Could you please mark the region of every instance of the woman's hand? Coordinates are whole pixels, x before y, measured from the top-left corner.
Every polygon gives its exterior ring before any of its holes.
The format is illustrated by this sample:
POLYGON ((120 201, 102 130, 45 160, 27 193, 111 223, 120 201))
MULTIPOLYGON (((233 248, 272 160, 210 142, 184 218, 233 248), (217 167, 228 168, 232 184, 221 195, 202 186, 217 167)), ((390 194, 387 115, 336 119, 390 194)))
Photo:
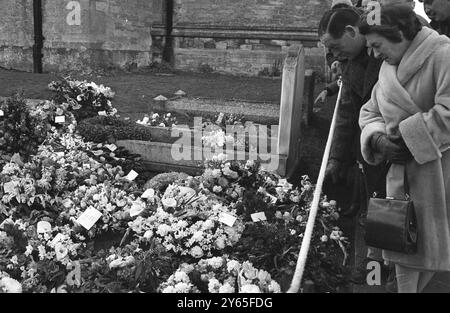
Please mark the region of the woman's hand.
POLYGON ((377 133, 372 136, 371 141, 371 145, 374 150, 382 154, 384 158, 394 164, 404 164, 413 157, 411 153, 405 143, 401 137, 389 137, 385 134, 381 133, 377 133))

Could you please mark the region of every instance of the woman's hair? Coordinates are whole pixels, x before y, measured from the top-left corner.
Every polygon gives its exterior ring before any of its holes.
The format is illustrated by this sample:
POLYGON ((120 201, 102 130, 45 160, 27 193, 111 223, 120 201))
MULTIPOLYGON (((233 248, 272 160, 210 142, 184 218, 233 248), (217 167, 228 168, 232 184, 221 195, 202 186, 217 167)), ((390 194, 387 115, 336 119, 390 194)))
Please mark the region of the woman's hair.
MULTIPOLYGON (((412 41, 420 30, 423 28, 415 12, 407 5, 394 5, 381 8, 380 16, 381 24, 375 24, 370 15, 372 11, 366 12, 363 15, 358 26, 361 34, 364 35, 375 33, 383 37, 392 42, 397 43, 402 41, 400 31, 402 32, 405 39, 412 41)), ((377 14, 375 12, 371 14, 377 14)))
POLYGON ((345 31, 345 27, 348 25, 357 26, 360 19, 360 15, 356 9, 352 8, 342 8, 338 9, 333 9, 326 12, 323 16, 319 24, 319 30, 318 28, 319 37, 321 37, 328 32, 332 37, 336 39, 341 38, 345 31))

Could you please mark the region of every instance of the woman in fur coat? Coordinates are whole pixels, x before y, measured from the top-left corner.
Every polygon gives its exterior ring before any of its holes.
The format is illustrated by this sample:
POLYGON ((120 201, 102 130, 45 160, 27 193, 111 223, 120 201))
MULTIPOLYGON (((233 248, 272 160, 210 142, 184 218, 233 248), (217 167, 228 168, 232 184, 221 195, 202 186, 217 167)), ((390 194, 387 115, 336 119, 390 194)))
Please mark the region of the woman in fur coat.
POLYGON ((421 292, 436 271, 450 271, 450 67, 450 39, 428 28, 421 26, 412 9, 402 6, 393 6, 381 9, 381 23, 376 23, 367 16, 361 19, 360 32, 366 36, 368 46, 372 48, 376 56, 384 60, 380 70, 379 81, 373 90, 371 100, 361 108, 359 123, 362 129, 361 140, 361 148, 364 159, 370 164, 376 165, 386 161, 392 164, 387 175, 387 196, 404 200, 405 192, 404 188, 405 166, 409 185, 409 194, 414 204, 417 218, 418 236, 418 250, 416 254, 405 254, 384 250, 382 255, 386 260, 395 264, 399 292, 421 292))

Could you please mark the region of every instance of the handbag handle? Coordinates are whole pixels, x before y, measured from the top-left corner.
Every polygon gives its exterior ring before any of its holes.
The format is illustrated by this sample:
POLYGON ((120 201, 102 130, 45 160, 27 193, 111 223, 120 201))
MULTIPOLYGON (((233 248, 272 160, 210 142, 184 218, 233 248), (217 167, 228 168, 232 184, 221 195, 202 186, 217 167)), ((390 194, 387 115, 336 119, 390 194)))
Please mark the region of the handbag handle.
MULTIPOLYGON (((405 198, 408 199, 410 198, 410 191, 408 178, 407 171, 407 167, 405 163, 404 168, 404 182, 403 187, 404 185, 405 198)), ((391 162, 387 162, 386 169, 386 173, 385 177, 386 177, 389 171, 392 164, 391 162)))

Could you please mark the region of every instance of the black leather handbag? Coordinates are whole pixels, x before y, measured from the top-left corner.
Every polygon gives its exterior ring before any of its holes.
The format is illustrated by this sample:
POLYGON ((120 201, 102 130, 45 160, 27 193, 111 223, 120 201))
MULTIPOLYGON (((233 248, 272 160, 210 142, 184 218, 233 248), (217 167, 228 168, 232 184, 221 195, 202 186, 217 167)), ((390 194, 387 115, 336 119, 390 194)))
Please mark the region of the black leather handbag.
POLYGON ((368 209, 364 238, 367 245, 371 247, 408 254, 415 254, 417 251, 417 241, 418 237, 416 216, 413 202, 409 197, 409 186, 407 178, 406 168, 405 166, 404 180, 405 200, 389 198, 384 199, 380 198, 369 198, 368 209))

